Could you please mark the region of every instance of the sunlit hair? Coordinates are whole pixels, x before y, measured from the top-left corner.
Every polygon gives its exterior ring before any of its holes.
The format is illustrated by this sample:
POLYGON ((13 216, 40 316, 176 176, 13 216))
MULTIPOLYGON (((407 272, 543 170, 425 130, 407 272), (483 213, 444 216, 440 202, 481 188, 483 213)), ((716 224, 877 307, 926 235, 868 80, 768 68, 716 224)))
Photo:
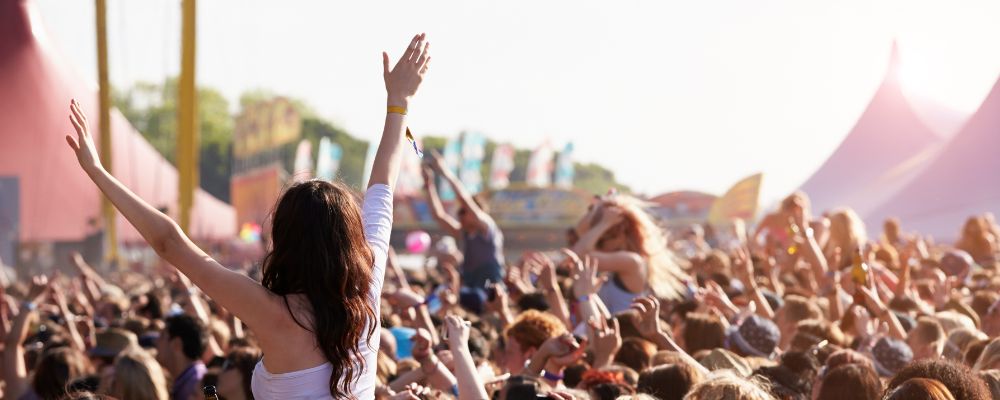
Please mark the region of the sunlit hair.
POLYGON ((768 391, 766 382, 741 378, 728 370, 721 370, 712 373, 707 380, 695 385, 683 400, 717 400, 721 399, 730 400, 773 400, 774 398, 768 391))
POLYGON ((938 380, 923 378, 912 378, 902 383, 902 384, 888 392, 884 398, 886 400, 955 400, 955 398, 945 385, 938 380))
POLYGON ((780 210, 784 212, 792 212, 797 207, 801 207, 805 211, 807 219, 809 216, 810 200, 807 194, 801 191, 795 191, 783 199, 780 206, 780 210))
POLYGON ((528 310, 521 313, 517 318, 504 332, 505 336, 509 339, 516 340, 523 350, 531 348, 538 348, 548 339, 559 335, 565 332, 565 327, 560 320, 550 313, 545 313, 534 310, 528 310))
POLYGON ((973 367, 973 371, 981 371, 993 369, 1000 369, 1000 338, 995 338, 988 343, 979 356, 973 367))
MULTIPOLYGON (((981 260, 990 256, 995 250, 995 243, 990 241, 990 237, 994 234, 991 231, 992 226, 984 217, 978 216, 968 217, 963 227, 960 238, 954 246, 959 249, 968 252, 976 260, 981 260)), ((994 238, 995 241, 1000 238, 994 238)))
POLYGON ((675 256, 668 249, 667 241, 663 232, 650 215, 644 210, 642 202, 634 197, 623 195, 614 195, 603 198, 594 208, 588 226, 595 226, 604 215, 604 209, 610 206, 617 207, 623 210, 624 221, 606 232, 599 240, 597 246, 601 249, 603 242, 624 238, 625 250, 638 254, 647 263, 648 271, 647 279, 649 287, 656 296, 665 299, 678 299, 683 297, 685 293, 684 280, 689 279, 675 259, 675 256))
POLYGON ((883 224, 883 234, 882 239, 884 243, 895 247, 901 241, 900 232, 900 222, 898 218, 890 217, 885 220, 883 224))
POLYGON ((142 350, 131 350, 123 353, 116 358, 114 365, 114 373, 109 394, 122 399, 159 400, 168 400, 167 386, 163 370, 153 357, 142 350))
POLYGON ((841 208, 833 211, 829 214, 830 226, 828 240, 825 248, 824 253, 828 258, 832 257, 836 248, 841 248, 842 260, 840 267, 851 264, 855 251, 867 242, 867 236, 864 224, 857 214, 850 208, 841 208))
POLYGON ((316 180, 310 180, 290 186, 278 201, 272 220, 271 237, 272 246, 263 263, 263 286, 284 298, 285 305, 295 322, 303 328, 314 333, 317 345, 332 366, 332 372, 329 384, 332 398, 351 397, 351 385, 366 366, 357 346, 363 337, 370 340, 378 324, 369 291, 375 257, 365 239, 360 209, 353 193, 341 183, 316 180), (288 295, 303 294, 311 311, 304 321, 291 309, 288 295))

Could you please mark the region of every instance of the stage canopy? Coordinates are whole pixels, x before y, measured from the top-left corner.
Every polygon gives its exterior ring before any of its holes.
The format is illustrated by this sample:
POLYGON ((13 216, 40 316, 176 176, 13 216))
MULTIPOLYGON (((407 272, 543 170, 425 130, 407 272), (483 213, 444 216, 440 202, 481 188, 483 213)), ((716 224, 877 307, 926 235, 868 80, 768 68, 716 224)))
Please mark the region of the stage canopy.
POLYGON ((966 218, 986 212, 1000 213, 1000 80, 998 80, 985 100, 965 125, 918 175, 886 201, 867 215, 866 221, 869 225, 880 224, 888 216, 900 217, 904 229, 931 234, 942 240, 956 239, 966 218))
MULTIPOLYGON (((94 136, 98 138, 98 95, 95 80, 80 78, 55 51, 48 39, 37 9, 30 0, 0 0, 0 177, 16 178, 19 192, 19 241, 25 242, 78 241, 100 229, 100 194, 79 166, 63 137, 73 131, 68 118, 70 98, 78 99, 87 113, 94 136)), ((113 174, 153 206, 164 208, 174 217, 177 212, 177 171, 129 123, 119 112, 112 111, 113 174)), ((230 238, 236 235, 235 213, 231 207, 199 189, 196 194, 191 225, 191 236, 205 240, 230 238)), ((118 216, 119 240, 138 241, 142 239, 128 222, 118 216)), ((94 32, 80 32, 81 36, 92 37, 94 32)))
POLYGON ((940 148, 945 139, 933 131, 920 119, 904 96, 898 79, 899 57, 895 43, 892 48, 890 64, 885 77, 869 104, 853 128, 839 146, 823 164, 800 188, 809 195, 815 213, 842 206, 850 206, 863 215, 889 197, 919 172, 940 148))

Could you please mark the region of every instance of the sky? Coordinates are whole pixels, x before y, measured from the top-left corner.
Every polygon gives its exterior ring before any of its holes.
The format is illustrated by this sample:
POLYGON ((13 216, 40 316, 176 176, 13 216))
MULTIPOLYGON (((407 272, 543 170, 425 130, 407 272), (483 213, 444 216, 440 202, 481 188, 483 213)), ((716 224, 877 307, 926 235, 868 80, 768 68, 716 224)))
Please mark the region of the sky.
MULTIPOLYGON (((741 177, 764 172, 763 200, 768 203, 796 188, 830 155, 855 122, 885 75, 893 40, 899 44, 903 89, 918 110, 946 109, 951 116, 974 112, 1000 73, 1000 0, 821 0, 594 1, 388 1, 368 2, 212 0, 198 2, 197 84, 219 89, 233 104, 244 90, 262 89, 303 99, 323 117, 370 141, 381 133, 385 96, 381 73, 381 50, 397 58, 415 33, 427 32, 433 58, 428 75, 410 106, 409 120, 415 134, 454 136, 464 130, 476 130, 498 141, 532 148, 549 139, 557 148, 572 140, 578 161, 600 163, 613 170, 619 180, 648 195, 675 190, 700 190, 719 195, 741 177)), ((158 82, 179 72, 180 0, 108 0, 110 74, 113 85, 124 88, 138 81, 158 82)), ((93 1, 35 0, 57 49, 86 77, 97 80, 93 1)), ((928 113, 929 122, 936 127, 955 125, 938 117, 928 113)))

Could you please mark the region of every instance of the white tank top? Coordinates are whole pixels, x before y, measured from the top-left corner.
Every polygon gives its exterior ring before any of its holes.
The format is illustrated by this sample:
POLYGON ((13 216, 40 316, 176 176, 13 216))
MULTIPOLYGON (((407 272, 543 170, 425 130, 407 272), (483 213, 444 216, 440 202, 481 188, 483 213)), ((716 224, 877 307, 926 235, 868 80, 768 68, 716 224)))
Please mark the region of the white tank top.
MULTIPOLYGON (((275 400, 284 399, 295 400, 318 399, 331 399, 329 384, 332 372, 332 365, 328 363, 302 370, 285 373, 273 374, 267 371, 261 359, 254 369, 251 385, 254 398, 258 400, 275 400)), ((386 185, 372 185, 367 191, 362 208, 362 217, 366 239, 373 251, 375 262, 372 273, 372 281, 369 293, 369 298, 376 313, 376 324, 379 319, 379 298, 381 293, 392 225, 392 190, 386 185)), ((358 349, 365 363, 363 371, 359 368, 355 371, 360 371, 352 385, 351 393, 359 400, 373 399, 376 382, 376 372, 377 354, 380 342, 378 335, 373 335, 369 341, 364 336, 358 344, 358 349)))

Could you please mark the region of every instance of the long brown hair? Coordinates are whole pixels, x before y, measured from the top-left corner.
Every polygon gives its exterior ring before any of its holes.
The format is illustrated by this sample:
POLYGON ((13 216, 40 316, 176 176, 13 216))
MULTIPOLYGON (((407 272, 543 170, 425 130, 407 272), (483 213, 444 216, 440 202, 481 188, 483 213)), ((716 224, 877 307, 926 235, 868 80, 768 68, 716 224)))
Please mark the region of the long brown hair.
POLYGON ((378 322, 369 290, 375 257, 365 239, 360 209, 351 190, 340 183, 314 180, 295 184, 288 188, 279 200, 273 215, 271 231, 272 247, 264 259, 262 285, 272 292, 283 297, 288 311, 299 326, 314 333, 317 345, 331 365, 330 392, 333 398, 352 397, 351 385, 366 366, 357 346, 365 333, 363 327, 367 327, 367 340, 372 337, 378 322), (303 322, 292 311, 287 299, 290 294, 304 294, 311 307, 311 320, 303 322), (355 368, 357 362, 361 370, 355 368))

